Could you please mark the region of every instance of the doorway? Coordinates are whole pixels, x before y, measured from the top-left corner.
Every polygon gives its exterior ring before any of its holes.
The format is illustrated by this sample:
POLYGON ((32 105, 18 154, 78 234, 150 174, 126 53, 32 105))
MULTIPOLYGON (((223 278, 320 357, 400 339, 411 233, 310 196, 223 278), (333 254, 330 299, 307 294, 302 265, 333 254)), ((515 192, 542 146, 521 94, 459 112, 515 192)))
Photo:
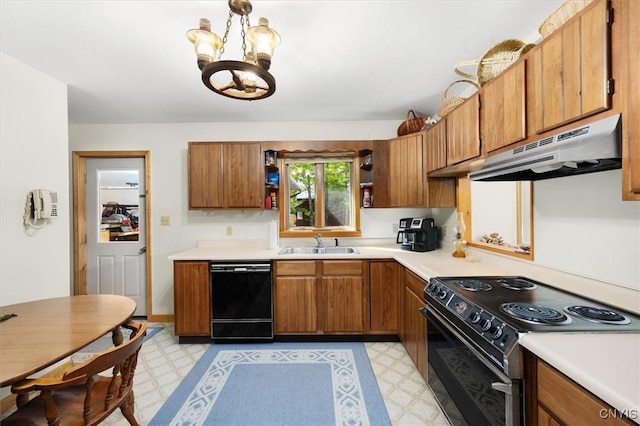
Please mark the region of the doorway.
POLYGON ((73 222, 74 294, 91 294, 100 293, 125 295, 135 300, 137 305, 135 316, 152 316, 151 302, 150 234, 148 224, 150 219, 149 174, 149 151, 87 151, 72 153, 73 179, 73 222))

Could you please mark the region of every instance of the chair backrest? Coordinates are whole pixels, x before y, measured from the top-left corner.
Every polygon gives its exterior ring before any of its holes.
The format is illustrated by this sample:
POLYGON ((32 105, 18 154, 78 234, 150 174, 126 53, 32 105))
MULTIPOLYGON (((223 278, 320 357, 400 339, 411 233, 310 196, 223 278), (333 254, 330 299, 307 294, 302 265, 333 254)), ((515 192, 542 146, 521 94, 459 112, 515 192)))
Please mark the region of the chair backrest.
POLYGON ((67 370, 61 377, 53 377, 29 379, 12 385, 12 392, 18 394, 17 411, 2 420, 2 425, 17 426, 28 424, 41 424, 43 413, 48 425, 70 424, 98 425, 118 407, 131 425, 139 426, 133 412, 134 398, 132 388, 137 359, 147 328, 146 324, 130 321, 122 326, 131 330, 130 338, 118 346, 110 348, 98 353, 84 362, 67 370), (40 398, 29 399, 20 398, 29 392, 40 390, 40 398), (110 369, 112 374, 100 374, 110 369))
POLYGON ((102 351, 80 364, 67 370, 62 377, 63 380, 67 380, 82 376, 90 377, 98 374, 110 368, 114 368, 114 375, 119 372, 125 374, 121 369, 125 366, 130 369, 135 368, 138 352, 141 348, 147 327, 146 323, 141 323, 130 321, 123 325, 123 327, 130 329, 131 333, 129 340, 124 341, 121 345, 102 351))

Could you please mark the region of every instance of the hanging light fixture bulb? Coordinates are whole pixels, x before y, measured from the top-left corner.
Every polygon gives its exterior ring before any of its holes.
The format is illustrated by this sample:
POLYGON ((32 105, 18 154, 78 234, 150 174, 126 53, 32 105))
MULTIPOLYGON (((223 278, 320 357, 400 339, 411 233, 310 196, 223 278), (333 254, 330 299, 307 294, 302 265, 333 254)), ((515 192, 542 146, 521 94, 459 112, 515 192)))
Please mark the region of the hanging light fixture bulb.
POLYGON ((275 91, 276 86, 274 77, 268 72, 275 48, 280 44, 280 37, 278 33, 269 27, 269 21, 265 18, 260 18, 258 26, 250 27, 249 15, 253 9, 249 0, 229 0, 228 4, 230 9, 225 32, 222 38, 211 32, 210 22, 202 17, 200 21, 200 28, 187 31, 187 37, 194 45, 203 82, 210 90, 227 97, 248 100, 262 99, 271 96, 275 91), (235 15, 240 15, 243 56, 242 60, 222 60, 232 20, 235 15), (247 53, 247 40, 251 46, 251 50, 247 53))

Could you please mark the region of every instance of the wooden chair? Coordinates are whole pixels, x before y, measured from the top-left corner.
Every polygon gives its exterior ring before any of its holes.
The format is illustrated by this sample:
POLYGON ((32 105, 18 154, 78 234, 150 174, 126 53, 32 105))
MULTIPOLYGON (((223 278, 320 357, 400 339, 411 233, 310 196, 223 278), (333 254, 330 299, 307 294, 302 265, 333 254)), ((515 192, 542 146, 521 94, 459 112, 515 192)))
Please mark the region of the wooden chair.
POLYGON ((146 333, 146 324, 130 321, 122 326, 132 330, 130 338, 118 346, 102 351, 80 364, 69 368, 59 377, 52 377, 29 379, 14 384, 11 390, 18 395, 18 401, 29 400, 25 396, 31 391, 40 391, 39 395, 25 403, 18 403, 18 410, 2 421, 2 426, 18 425, 22 426, 39 425, 59 426, 74 425, 95 425, 101 422, 119 407, 122 413, 131 425, 140 426, 134 416, 134 404, 133 381, 139 351, 146 333), (112 368, 112 374, 108 376, 98 374, 112 368))

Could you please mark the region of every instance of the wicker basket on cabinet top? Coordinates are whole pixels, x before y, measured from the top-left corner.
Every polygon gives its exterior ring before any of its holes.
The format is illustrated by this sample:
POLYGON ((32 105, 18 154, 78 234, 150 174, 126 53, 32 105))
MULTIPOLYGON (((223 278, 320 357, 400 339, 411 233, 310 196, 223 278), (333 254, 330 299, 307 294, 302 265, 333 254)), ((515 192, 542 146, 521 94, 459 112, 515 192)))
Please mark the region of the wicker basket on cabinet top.
POLYGON ((525 53, 535 46, 535 44, 528 44, 516 39, 508 39, 500 42, 492 47, 478 60, 474 60, 458 62, 454 69, 455 72, 466 79, 477 82, 481 87, 490 80, 498 75, 521 57, 525 53), (459 68, 468 66, 476 66, 476 74, 473 75, 463 71, 459 68))
POLYGON ((442 101, 440 106, 437 112, 438 116, 442 118, 455 108, 463 103, 466 99, 465 97, 455 96, 447 97, 449 89, 454 85, 458 83, 466 83, 478 89, 479 85, 473 81, 467 80, 458 80, 453 82, 447 87, 443 93, 442 97, 442 101))
POLYGON ((539 28, 539 32, 543 38, 547 37, 567 21, 578 12, 589 4, 593 0, 567 0, 542 22, 539 28))

